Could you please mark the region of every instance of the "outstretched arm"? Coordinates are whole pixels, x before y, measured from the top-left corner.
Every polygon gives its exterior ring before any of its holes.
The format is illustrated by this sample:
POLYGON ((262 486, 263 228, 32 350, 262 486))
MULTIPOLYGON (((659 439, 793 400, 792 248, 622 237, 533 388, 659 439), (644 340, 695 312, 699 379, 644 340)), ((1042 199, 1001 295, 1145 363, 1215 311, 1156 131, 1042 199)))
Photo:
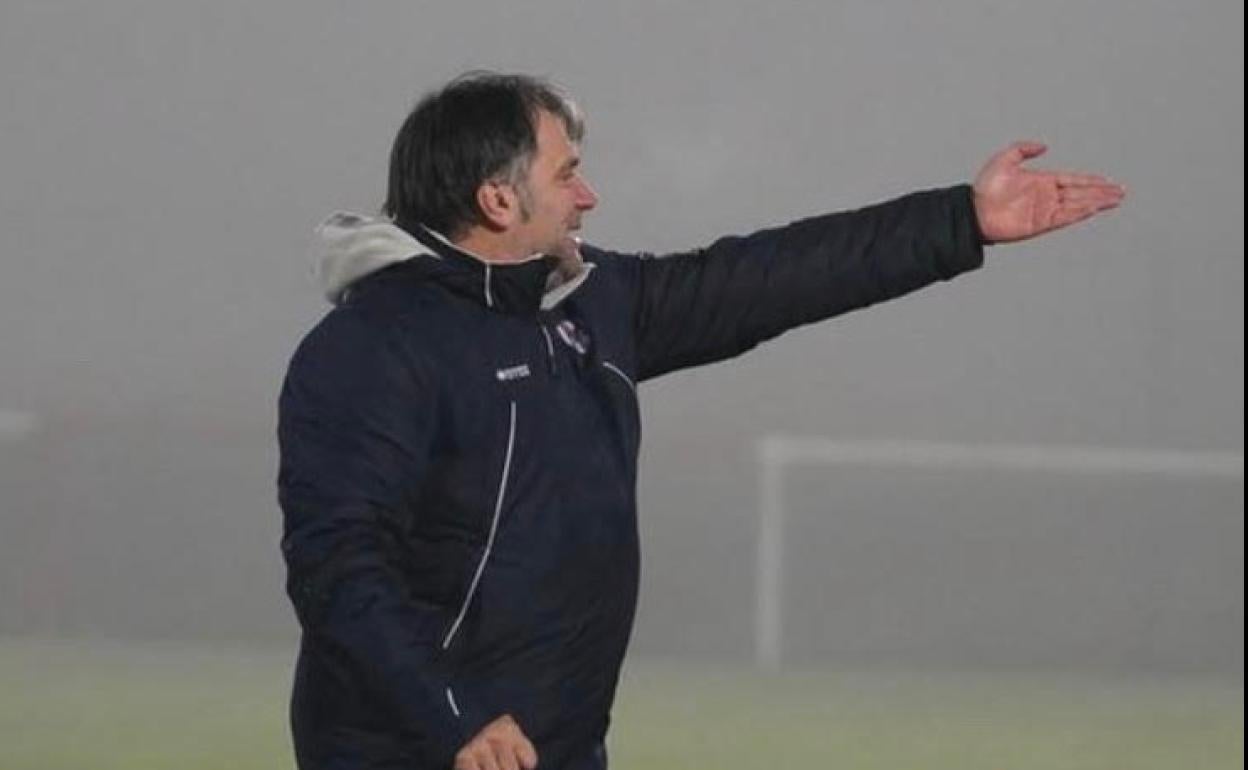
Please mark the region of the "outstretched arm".
POLYGON ((723 237, 705 248, 661 257, 644 255, 612 259, 606 252, 596 261, 614 265, 625 277, 631 299, 636 357, 635 377, 640 381, 672 371, 731 358, 787 330, 890 299, 981 266, 983 257, 982 240, 976 224, 971 185, 923 192, 853 211, 818 216, 741 237, 723 237))
MULTIPOLYGON (((1042 154, 1046 148, 1037 142, 1018 142, 992 156, 972 184, 917 193, 858 210, 816 217, 743 237, 722 238, 706 248, 669 256, 613 259, 608 251, 598 254, 625 273, 633 299, 638 381, 678 369, 730 358, 791 328, 887 300, 978 267, 982 262, 984 245, 1025 239, 1078 222, 1121 203, 1126 191, 1103 177, 1084 173, 1040 171, 1022 167, 1025 160, 1042 154)), ((565 250, 575 258, 577 245, 569 241, 565 250)))

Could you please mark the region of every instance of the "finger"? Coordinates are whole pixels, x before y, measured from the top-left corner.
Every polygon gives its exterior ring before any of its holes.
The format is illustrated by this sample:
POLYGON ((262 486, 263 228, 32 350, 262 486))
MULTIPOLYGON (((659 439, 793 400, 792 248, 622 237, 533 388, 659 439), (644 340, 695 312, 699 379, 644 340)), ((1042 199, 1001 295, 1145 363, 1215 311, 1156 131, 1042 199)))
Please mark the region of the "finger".
POLYGON ((1059 187, 1059 194, 1066 196, 1075 196, 1098 197, 1121 199, 1126 196, 1126 189, 1119 185, 1109 184, 1111 185, 1101 185, 1077 187, 1059 187))
POLYGON ((1054 171, 1049 173, 1060 186, 1069 187, 1102 186, 1121 188, 1121 185, 1106 177, 1100 175, 1080 172, 1054 171))
POLYGON ((1063 210, 1072 210, 1078 212, 1089 210, 1093 212, 1115 208, 1120 204, 1120 200, 1108 199, 1100 199, 1096 200, 1091 200, 1080 203, 1063 205, 1063 210))
POLYGON ((1051 229, 1056 229, 1068 226, 1084 220, 1102 211, 1115 208, 1117 204, 1107 205, 1087 205, 1061 208, 1057 210, 1051 221, 1051 229))
POLYGON ((538 765, 538 756, 535 748, 531 742, 525 737, 522 736, 516 748, 516 753, 523 770, 535 770, 538 765))
POLYGON ((500 770, 520 770, 519 762, 516 756, 516 751, 517 747, 515 741, 506 741, 494 744, 495 757, 500 770))
POLYGON ((487 743, 478 747, 474 755, 478 763, 480 770, 501 770, 495 755, 495 749, 493 745, 487 743))
POLYGON ((1018 165, 1024 161, 1044 154, 1047 150, 1047 146, 1041 142, 1028 140, 1015 142, 998 154, 994 160, 1000 160, 1011 165, 1018 165))
POLYGON ((1059 198, 1063 204, 1081 205, 1086 204, 1117 203, 1122 201, 1124 194, 1118 187, 1092 187, 1090 188, 1065 188, 1059 190, 1059 198))
POLYGON ((1021 155, 1022 158, 1028 159, 1042 155, 1047 151, 1047 145, 1041 142, 1033 140, 1023 140, 1013 143, 1012 148, 1021 155))
POLYGON ((460 752, 456 757, 454 770, 482 770, 475 757, 470 754, 460 752))

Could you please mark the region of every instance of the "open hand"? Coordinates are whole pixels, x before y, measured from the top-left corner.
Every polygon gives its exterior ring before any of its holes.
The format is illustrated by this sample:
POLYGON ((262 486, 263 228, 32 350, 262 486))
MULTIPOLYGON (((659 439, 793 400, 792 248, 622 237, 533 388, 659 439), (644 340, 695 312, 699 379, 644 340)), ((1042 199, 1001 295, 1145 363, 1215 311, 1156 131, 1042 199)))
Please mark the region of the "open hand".
POLYGON ((455 757, 454 770, 533 770, 537 767, 538 759, 535 748, 511 716, 505 714, 486 725, 481 731, 462 747, 455 757))
POLYGON ((1022 240, 1067 226, 1119 205, 1125 196, 1126 188, 1103 177, 1085 173, 1033 170, 1022 167, 1023 162, 1044 153, 1048 147, 1039 142, 1020 141, 995 154, 980 171, 974 182, 974 202, 981 233, 987 242, 1006 242, 1022 240))

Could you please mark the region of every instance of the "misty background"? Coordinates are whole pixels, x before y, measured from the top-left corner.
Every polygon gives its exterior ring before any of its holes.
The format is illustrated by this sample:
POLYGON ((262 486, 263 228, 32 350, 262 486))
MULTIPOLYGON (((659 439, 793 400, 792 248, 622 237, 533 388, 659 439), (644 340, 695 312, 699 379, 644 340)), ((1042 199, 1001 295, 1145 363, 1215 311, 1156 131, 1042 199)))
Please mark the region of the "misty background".
POLYGON ((946 2, 323 3, 4 2, 0 15, 0 634, 12 636, 290 641, 297 635, 277 545, 275 401, 287 360, 303 333, 328 309, 311 278, 315 225, 335 208, 375 213, 383 200, 390 140, 417 97, 466 69, 489 68, 547 75, 571 90, 589 117, 584 171, 603 199, 582 235, 609 248, 663 252, 920 189, 969 181, 990 154, 1016 138, 1046 140, 1051 152, 1033 165, 1104 172, 1131 188, 1123 209, 1039 241, 988 250, 985 269, 892 303, 791 333, 735 361, 673 375, 641 387, 644 434, 639 487, 644 579, 632 654, 749 660, 753 652, 759 439, 769 435, 1103 447, 1238 455, 1239 480, 1150 475, 1092 477, 803 466, 786 473, 785 659, 869 664, 1196 671, 1240 679, 1243 671, 1244 216, 1243 5, 1231 2, 951 0, 946 2))

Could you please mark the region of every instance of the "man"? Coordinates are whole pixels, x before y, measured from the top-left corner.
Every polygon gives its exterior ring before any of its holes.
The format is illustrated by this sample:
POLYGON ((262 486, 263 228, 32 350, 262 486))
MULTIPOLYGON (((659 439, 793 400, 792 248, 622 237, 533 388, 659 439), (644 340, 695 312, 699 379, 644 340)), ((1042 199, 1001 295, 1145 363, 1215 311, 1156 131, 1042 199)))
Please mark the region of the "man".
POLYGON ((292 359, 280 401, 280 500, 284 511, 288 590, 304 631, 291 706, 296 753, 302 768, 428 768, 432 769, 603 768, 609 712, 633 617, 638 577, 635 478, 640 431, 635 384, 677 369, 732 357, 788 329, 900 295, 980 266, 984 244, 1022 239, 1084 219, 1121 202, 1123 189, 1097 176, 1029 171, 1021 163, 1045 150, 1036 143, 1018 143, 992 157, 972 185, 922 192, 854 212, 817 217, 660 259, 580 246, 572 235, 599 200, 579 171, 582 119, 570 100, 540 80, 476 73, 456 80, 420 102, 399 131, 392 153, 385 220, 337 214, 321 228, 330 248, 321 272, 335 307, 307 336, 292 359))

